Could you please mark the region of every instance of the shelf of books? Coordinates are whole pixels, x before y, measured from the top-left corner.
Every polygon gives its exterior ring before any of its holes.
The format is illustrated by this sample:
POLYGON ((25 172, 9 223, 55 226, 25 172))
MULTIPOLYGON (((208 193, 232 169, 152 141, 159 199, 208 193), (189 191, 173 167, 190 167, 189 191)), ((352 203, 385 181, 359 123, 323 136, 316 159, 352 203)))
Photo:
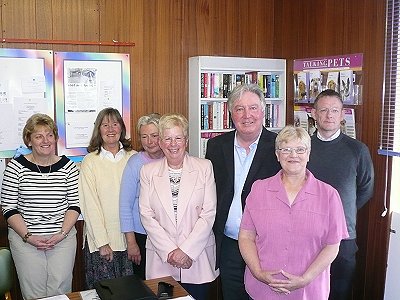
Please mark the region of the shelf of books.
POLYGON ((257 83, 264 92, 266 102, 265 125, 269 130, 278 131, 285 125, 286 117, 286 61, 282 59, 250 58, 237 57, 198 56, 189 58, 189 151, 192 156, 205 157, 207 140, 228 131, 233 130, 233 126, 227 104, 227 98, 231 90, 237 85, 245 83, 257 83))
POLYGON ((360 131, 356 127, 356 111, 358 106, 362 105, 363 101, 362 93, 363 83, 362 71, 363 57, 362 53, 323 57, 300 59, 294 60, 293 74, 294 76, 294 122, 295 126, 300 126, 308 130, 309 134, 313 134, 316 129, 315 121, 311 116, 311 112, 314 101, 317 95, 322 91, 328 89, 334 90, 340 94, 344 105, 344 119, 342 120, 341 127, 342 132, 354 138, 358 138, 356 133, 360 131))

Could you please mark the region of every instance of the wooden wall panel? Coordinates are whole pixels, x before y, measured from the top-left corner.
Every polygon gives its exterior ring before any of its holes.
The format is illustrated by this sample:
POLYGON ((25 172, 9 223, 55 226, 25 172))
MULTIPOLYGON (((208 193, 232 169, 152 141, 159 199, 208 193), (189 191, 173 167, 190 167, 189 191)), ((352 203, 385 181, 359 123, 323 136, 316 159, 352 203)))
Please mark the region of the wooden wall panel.
MULTIPOLYGON (((132 134, 134 146, 139 147, 134 127, 139 117, 150 112, 177 112, 187 115, 188 109, 188 57, 199 55, 242 56, 286 58, 288 69, 287 85, 288 108, 287 115, 288 121, 293 121, 293 78, 291 74, 293 59, 364 52, 364 104, 357 108, 357 122, 362 129, 361 138, 370 148, 377 176, 374 199, 360 212, 358 225, 359 233, 358 238, 360 247, 356 289, 354 299, 382 299, 384 284, 388 230, 388 218, 380 218, 384 187, 385 161, 376 154, 378 141, 380 101, 382 90, 384 22, 385 18, 385 1, 371 0, 353 0, 321 1, 309 0, 296 1, 288 0, 1 0, 1 38, 18 38, 93 41, 108 41, 135 42, 134 47, 21 44, 2 43, 2 47, 19 48, 50 49, 57 51, 117 52, 131 54, 131 98, 132 134)), ((79 289, 83 285, 81 250, 78 255, 74 288, 79 289)), ((4 226, 0 221, 1 233, 0 242, 4 244, 4 226)))

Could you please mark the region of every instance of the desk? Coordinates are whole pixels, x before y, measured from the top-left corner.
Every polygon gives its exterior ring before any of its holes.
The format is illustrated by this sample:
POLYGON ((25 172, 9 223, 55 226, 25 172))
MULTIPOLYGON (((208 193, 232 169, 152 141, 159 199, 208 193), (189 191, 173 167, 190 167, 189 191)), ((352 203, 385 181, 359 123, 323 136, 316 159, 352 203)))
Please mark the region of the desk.
MULTIPOLYGON (((171 284, 174 286, 173 293, 173 298, 187 296, 188 294, 186 290, 176 281, 170 276, 167 277, 157 278, 158 279, 145 280, 144 283, 156 294, 157 294, 158 284, 158 282, 163 281, 171 284)), ((73 292, 73 293, 66 294, 70 300, 82 300, 81 295, 80 297, 80 292, 73 292)))

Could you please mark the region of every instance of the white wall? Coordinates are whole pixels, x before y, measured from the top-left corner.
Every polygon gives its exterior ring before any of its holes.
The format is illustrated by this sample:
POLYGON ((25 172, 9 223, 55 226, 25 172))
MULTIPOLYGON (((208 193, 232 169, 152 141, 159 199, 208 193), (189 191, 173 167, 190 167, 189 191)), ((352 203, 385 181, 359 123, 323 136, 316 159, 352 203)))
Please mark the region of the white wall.
MULTIPOLYGON (((389 245, 388 262, 386 278, 385 291, 384 300, 395 300, 400 299, 400 286, 399 282, 400 274, 400 213, 392 212, 391 217, 391 224, 390 229, 391 229, 389 245)), ((396 199, 400 202, 400 199, 396 199)))

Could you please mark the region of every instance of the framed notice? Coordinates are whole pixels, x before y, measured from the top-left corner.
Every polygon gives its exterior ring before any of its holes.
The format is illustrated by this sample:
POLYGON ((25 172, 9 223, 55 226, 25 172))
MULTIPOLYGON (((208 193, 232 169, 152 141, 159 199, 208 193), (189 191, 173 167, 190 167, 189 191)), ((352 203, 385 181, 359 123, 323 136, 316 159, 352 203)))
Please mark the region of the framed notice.
POLYGON ((0 158, 8 158, 13 157, 18 147, 23 145, 22 132, 28 118, 35 113, 44 113, 54 118, 53 74, 53 52, 49 50, 17 49, 12 49, 0 48, 0 109, 1 113, 0 122, 0 158))
POLYGON ((127 136, 130 137, 130 66, 128 54, 110 53, 61 52, 54 52, 55 73, 56 117, 59 132, 58 155, 81 156, 87 153, 86 149, 90 140, 98 112, 107 107, 112 107, 119 110, 124 120, 127 130, 127 136))

